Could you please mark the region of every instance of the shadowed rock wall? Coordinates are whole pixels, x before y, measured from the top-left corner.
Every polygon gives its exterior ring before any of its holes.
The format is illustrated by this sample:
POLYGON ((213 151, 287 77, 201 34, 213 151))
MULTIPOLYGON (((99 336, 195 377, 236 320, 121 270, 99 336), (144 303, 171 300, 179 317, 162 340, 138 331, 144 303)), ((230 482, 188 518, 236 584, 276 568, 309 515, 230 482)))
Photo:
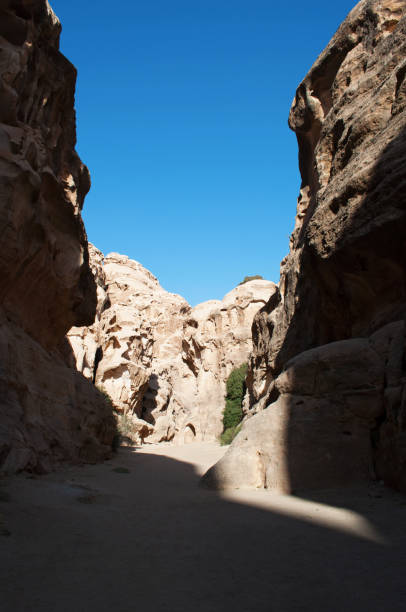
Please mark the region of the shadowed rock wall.
POLYGON ((1 399, 0 434, 0 470, 47 469, 59 460, 98 459, 106 455, 114 433, 114 421, 102 396, 81 375, 66 367, 61 348, 66 332, 73 326, 93 323, 96 306, 96 286, 88 262, 87 240, 80 213, 90 184, 89 173, 75 151, 76 138, 74 100, 76 69, 59 51, 60 23, 46 0, 1 0, 0 5, 0 253, 0 377, 1 399))
POLYGON ((245 408, 250 418, 222 461, 206 477, 217 486, 267 486, 286 490, 325 486, 374 477, 406 490, 405 306, 406 302, 406 190, 406 2, 397 0, 363 0, 353 9, 297 90, 289 118, 290 127, 296 132, 299 148, 299 164, 302 179, 295 226, 291 239, 290 252, 281 265, 280 290, 255 318, 253 329, 254 346, 248 379, 249 396, 245 408))

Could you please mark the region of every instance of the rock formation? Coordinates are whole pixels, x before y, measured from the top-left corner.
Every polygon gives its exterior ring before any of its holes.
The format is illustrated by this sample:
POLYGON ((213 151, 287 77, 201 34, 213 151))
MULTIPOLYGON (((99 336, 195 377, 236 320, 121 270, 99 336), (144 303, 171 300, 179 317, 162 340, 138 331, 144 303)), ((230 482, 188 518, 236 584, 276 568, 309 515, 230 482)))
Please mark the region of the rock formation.
POLYGON ((10 0, 0 2, 0 230, 2 238, 0 248, 0 377, 1 399, 0 435, 0 471, 9 472, 24 469, 45 470, 60 460, 97 460, 107 455, 114 435, 114 419, 102 395, 80 374, 67 367, 64 356, 64 336, 72 325, 89 325, 93 322, 96 305, 95 284, 88 263, 87 241, 80 213, 90 182, 88 171, 75 152, 76 138, 74 104, 76 70, 58 50, 61 25, 46 0, 10 0))
POLYGON ((363 0, 354 8, 298 88, 288 120, 298 139, 301 182, 296 223, 291 239, 290 252, 281 265, 281 279, 279 289, 255 319, 253 328, 254 346, 248 378, 249 395, 246 401, 247 421, 224 458, 205 476, 205 482, 217 487, 264 486, 287 490, 343 484, 373 476, 406 491, 406 391, 405 387, 406 223, 406 2, 399 0, 363 0))
POLYGON ((221 432, 226 379, 232 370, 246 361, 252 348, 251 327, 254 315, 276 289, 276 285, 266 280, 255 280, 242 284, 226 295, 222 301, 212 300, 192 308, 181 296, 166 292, 154 276, 138 263, 126 257, 114 253, 104 257, 101 252, 90 246, 91 262, 98 285, 98 311, 96 323, 92 327, 73 328, 68 334, 76 359, 76 367, 108 394, 119 411, 126 415, 136 439, 151 442, 174 440, 178 442, 215 439, 221 432))

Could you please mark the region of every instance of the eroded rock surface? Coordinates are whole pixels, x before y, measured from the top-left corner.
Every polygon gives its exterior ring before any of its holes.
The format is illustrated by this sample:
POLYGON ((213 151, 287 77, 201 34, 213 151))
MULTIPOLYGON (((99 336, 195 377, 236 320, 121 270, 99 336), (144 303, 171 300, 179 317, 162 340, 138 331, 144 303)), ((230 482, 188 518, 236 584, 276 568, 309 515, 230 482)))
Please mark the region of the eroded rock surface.
POLYGON ((89 173, 75 152, 76 139, 74 101, 76 70, 58 50, 61 25, 46 0, 0 2, 0 255, 0 377, 1 399, 0 435, 0 471, 14 471, 22 469, 44 470, 61 460, 100 459, 108 454, 114 433, 114 421, 102 396, 82 375, 67 367, 64 336, 72 325, 88 325, 93 323, 97 300, 95 283, 88 263, 87 240, 80 213, 90 182, 89 173))
POLYGON ((130 419, 139 440, 154 442, 173 439, 179 443, 214 439, 222 432, 222 412, 224 408, 225 380, 234 368, 246 362, 252 347, 251 328, 254 315, 277 289, 271 281, 255 280, 239 286, 226 295, 223 300, 211 300, 192 308, 181 296, 165 291, 154 276, 137 262, 116 253, 105 256, 91 245, 91 263, 97 279, 99 300, 97 320, 92 327, 73 328, 68 334, 76 359, 76 367, 109 394, 117 408, 130 419))
POLYGON ((207 475, 206 480, 217 486, 269 486, 286 490, 342 484, 372 475, 406 491, 405 376, 406 249, 405 245, 406 207, 406 2, 397 0, 363 0, 353 9, 297 90, 289 118, 290 127, 297 133, 302 181, 295 227, 291 238, 290 253, 282 263, 280 289, 256 317, 253 325, 254 346, 248 378, 249 396, 246 401, 247 414, 252 415, 220 464, 207 475))

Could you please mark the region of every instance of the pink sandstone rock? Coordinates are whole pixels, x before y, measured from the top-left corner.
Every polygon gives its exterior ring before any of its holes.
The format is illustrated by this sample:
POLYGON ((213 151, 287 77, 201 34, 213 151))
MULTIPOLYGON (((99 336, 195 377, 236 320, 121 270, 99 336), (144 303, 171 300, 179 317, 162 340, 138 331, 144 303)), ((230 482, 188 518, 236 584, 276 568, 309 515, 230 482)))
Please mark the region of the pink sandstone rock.
POLYGON ((89 378, 93 378, 98 386, 107 392, 120 412, 133 419, 136 441, 156 442, 170 440, 181 443, 197 440, 213 440, 221 433, 226 379, 233 369, 246 362, 252 348, 251 327, 254 315, 277 288, 271 281, 255 280, 243 284, 234 289, 221 300, 213 300, 200 304, 193 308, 180 296, 165 291, 154 276, 137 262, 114 253, 105 257, 90 245, 91 264, 96 274, 99 296, 97 321, 92 327, 73 328, 69 333, 69 339, 76 357, 76 366, 89 378))
POLYGON ((405 388, 406 234, 406 2, 397 0, 363 0, 354 8, 297 89, 288 121, 298 138, 301 183, 295 228, 292 234, 289 254, 282 262, 279 290, 255 318, 253 328, 254 343, 248 376, 248 396, 245 402, 247 421, 222 461, 207 474, 205 481, 216 486, 277 486, 287 490, 344 484, 373 476, 406 491, 405 388))
POLYGON ((0 377, 1 399, 0 435, 0 471, 35 470, 43 471, 63 460, 97 460, 109 455, 115 430, 114 419, 101 394, 80 374, 67 367, 63 346, 65 335, 72 325, 88 325, 93 322, 96 306, 96 286, 89 267, 86 235, 80 213, 90 184, 89 173, 75 151, 76 136, 74 102, 76 70, 59 51, 60 23, 46 0, 29 1, 16 0, 0 4, 0 274, 0 377))

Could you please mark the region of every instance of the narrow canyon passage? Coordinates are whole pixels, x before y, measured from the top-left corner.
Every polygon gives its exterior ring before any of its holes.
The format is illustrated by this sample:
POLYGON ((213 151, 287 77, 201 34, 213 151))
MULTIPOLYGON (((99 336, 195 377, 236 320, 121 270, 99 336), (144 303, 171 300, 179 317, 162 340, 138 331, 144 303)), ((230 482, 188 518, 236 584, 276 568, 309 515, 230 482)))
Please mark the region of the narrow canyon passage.
POLYGON ((370 610, 404 610, 406 546, 405 518, 406 502, 403 496, 378 485, 368 488, 318 492, 313 501, 261 491, 234 491, 220 495, 199 486, 199 476, 225 452, 215 444, 196 443, 184 446, 156 445, 135 450, 121 449, 114 459, 100 465, 70 468, 33 479, 24 475, 0 480, 1 556, 0 588, 2 612, 33 610, 37 612, 106 611, 175 612, 191 611, 212 612, 237 611, 284 612, 292 610, 370 610))

